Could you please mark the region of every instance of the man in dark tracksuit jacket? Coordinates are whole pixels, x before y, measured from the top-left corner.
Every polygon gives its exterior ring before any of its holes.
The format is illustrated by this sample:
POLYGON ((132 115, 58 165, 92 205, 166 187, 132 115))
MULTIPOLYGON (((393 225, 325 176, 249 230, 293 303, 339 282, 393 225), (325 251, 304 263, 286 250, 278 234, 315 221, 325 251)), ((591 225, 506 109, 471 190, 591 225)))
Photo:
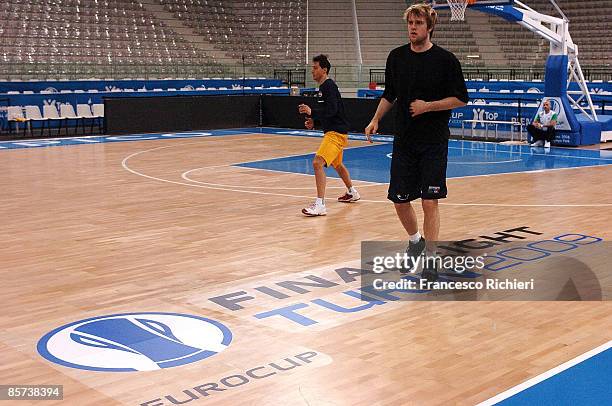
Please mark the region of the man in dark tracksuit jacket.
POLYGON ((349 172, 342 162, 343 150, 348 144, 348 134, 349 124, 345 114, 344 108, 339 90, 334 81, 328 77, 331 66, 326 55, 320 55, 313 58, 312 71, 313 78, 319 85, 320 97, 315 108, 301 103, 298 108, 299 112, 307 115, 305 127, 311 130, 314 126, 314 120, 321 121, 324 133, 324 137, 313 161, 317 191, 317 198, 314 203, 301 210, 305 216, 322 216, 327 214, 324 198, 326 185, 326 176, 324 168, 331 165, 335 169, 347 188, 347 192, 338 198, 338 202, 351 203, 359 200, 360 196, 352 183, 349 172))

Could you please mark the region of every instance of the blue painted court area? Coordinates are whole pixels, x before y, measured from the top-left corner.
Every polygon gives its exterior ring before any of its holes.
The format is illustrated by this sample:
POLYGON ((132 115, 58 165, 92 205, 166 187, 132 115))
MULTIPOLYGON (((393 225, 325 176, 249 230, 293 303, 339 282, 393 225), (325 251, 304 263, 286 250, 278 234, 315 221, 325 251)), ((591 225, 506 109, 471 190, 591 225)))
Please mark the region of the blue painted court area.
MULTIPOLYGON (((607 165, 612 164, 612 151, 566 149, 568 148, 535 148, 525 145, 504 145, 492 143, 450 140, 449 145, 449 161, 446 175, 451 178, 557 169, 607 165)), ((385 183, 389 181, 389 172, 392 149, 392 143, 369 145, 364 142, 363 146, 344 149, 344 162, 350 171, 352 179, 365 181, 385 183)), ((305 154, 296 156, 242 163, 238 166, 296 173, 314 174, 311 163, 314 154, 305 154)), ((332 177, 338 177, 333 169, 327 168, 327 174, 332 177)))
MULTIPOLYGON (((447 175, 451 178, 556 169, 608 165, 612 164, 612 151, 559 148, 534 148, 524 145, 505 145, 493 143, 451 140, 449 144, 449 161, 447 175)), ((66 138, 17 140, 0 142, 0 151, 27 148, 42 148, 87 145, 106 143, 149 141, 209 137, 218 137, 248 134, 258 134, 322 138, 322 132, 262 127, 150 134, 138 134, 115 136, 101 136, 66 138)), ((364 134, 348 134, 351 139, 364 141, 361 146, 345 149, 344 154, 344 161, 351 173, 352 178, 356 180, 385 183, 389 181, 389 169, 391 160, 392 136, 377 135, 374 140, 380 143, 374 145, 366 143, 364 134)), ((236 164, 240 166, 293 173, 314 174, 311 163, 314 153, 301 155, 236 164)), ((329 176, 338 177, 333 169, 328 168, 329 176)))
POLYGON ((548 405, 570 405, 574 406, 601 405, 612 405, 612 348, 608 349, 595 355, 524 390, 495 404, 502 406, 548 405))

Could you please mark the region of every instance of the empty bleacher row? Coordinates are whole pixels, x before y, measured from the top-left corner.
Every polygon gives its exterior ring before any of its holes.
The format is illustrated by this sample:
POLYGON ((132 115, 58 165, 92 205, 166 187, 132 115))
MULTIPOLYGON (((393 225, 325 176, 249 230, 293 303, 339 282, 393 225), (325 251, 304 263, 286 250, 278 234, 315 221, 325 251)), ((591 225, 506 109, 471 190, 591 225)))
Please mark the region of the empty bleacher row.
MULTIPOLYGON (((450 22, 450 12, 446 10, 438 10, 439 18, 432 40, 456 54, 464 66, 483 67, 501 67, 542 69, 549 50, 549 42, 517 24, 505 21, 499 17, 467 9, 465 22, 450 22)), ((579 45, 579 55, 582 66, 605 66, 612 55, 612 35, 608 28, 612 22, 612 1, 604 1, 600 0, 589 2, 574 0, 564 2, 560 5, 570 20, 570 32, 574 41, 579 45)), ((405 32, 406 28, 396 2, 391 0, 372 2, 364 0, 356 1, 364 65, 384 65, 387 52, 375 46, 377 36, 385 35, 384 45, 389 47, 398 46, 406 42, 405 32)), ((525 0, 524 3, 542 13, 557 16, 559 15, 548 0, 525 0)), ((404 1, 402 6, 413 3, 404 1)))
POLYGON ((234 1, 204 0, 160 0, 166 10, 172 13, 189 27, 202 36, 218 50, 222 51, 226 56, 235 60, 245 59, 247 65, 294 65, 303 63, 305 54, 306 2, 301 0, 285 1, 234 1))
MULTIPOLYGON (((208 67, 218 65, 213 57, 200 50, 144 9, 142 3, 132 0, 28 0, 6 0, 0 4, 0 76, 7 76, 16 69, 20 69, 26 78, 47 77, 65 77, 71 74, 77 77, 127 72, 139 75, 150 66, 190 65, 208 67)), ((214 73, 215 69, 208 69, 204 72, 214 73)))
MULTIPOLYGON (((559 5, 569 20, 569 29, 573 40, 578 46, 579 51, 578 55, 582 66, 599 66, 609 64, 609 59, 612 54, 611 35, 609 27, 612 22, 610 14, 612 10, 612 1, 607 0, 583 1, 573 0, 564 2, 559 5), (594 47, 594 42, 599 45, 594 47)), ((514 23, 510 23, 493 16, 489 16, 490 22, 495 31, 510 66, 529 66, 542 67, 549 50, 549 43, 514 23)), ((524 3, 539 12, 550 15, 560 17, 552 4, 547 0, 528 0, 524 3)))

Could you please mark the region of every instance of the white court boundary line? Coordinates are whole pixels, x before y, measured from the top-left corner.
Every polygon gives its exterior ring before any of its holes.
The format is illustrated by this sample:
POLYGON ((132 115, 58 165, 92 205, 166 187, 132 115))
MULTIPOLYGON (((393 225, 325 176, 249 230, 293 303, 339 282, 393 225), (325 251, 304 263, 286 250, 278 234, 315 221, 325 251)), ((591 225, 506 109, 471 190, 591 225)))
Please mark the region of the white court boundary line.
MULTIPOLYGON (((244 171, 265 171, 288 175, 299 175, 312 177, 313 175, 305 173, 297 173, 270 169, 239 166, 236 164, 229 164, 231 165, 220 166, 204 167, 192 169, 183 173, 180 177, 187 181, 203 185, 207 185, 226 188, 262 189, 275 190, 312 190, 312 185, 307 187, 285 187, 263 186, 247 186, 222 184, 206 182, 195 180, 190 177, 190 173, 197 171, 223 167, 229 168, 240 169, 244 171)), ((357 180, 353 180, 353 183, 361 188, 384 185, 383 183, 357 180)), ((328 184, 327 189, 345 189, 345 186, 329 186, 328 184)), ((340 178, 331 177, 331 179, 341 181, 340 178)))
POLYGON ((476 405, 477 406, 492 406, 521 392, 529 388, 582 362, 598 354, 603 352, 612 347, 612 340, 607 342, 585 353, 558 366, 532 378, 503 392, 476 405))
MULTIPOLYGON (((121 165, 127 171, 135 175, 161 182, 192 187, 196 187, 241 193, 295 198, 304 199, 314 199, 316 196, 310 196, 248 190, 202 184, 197 184, 193 181, 189 180, 190 183, 180 182, 148 175, 133 169, 128 166, 127 162, 132 158, 139 155, 158 150, 197 143, 193 142, 163 146, 139 151, 129 155, 123 159, 121 165)), ((612 203, 588 204, 511 204, 489 203, 447 203, 441 202, 438 204, 446 206, 469 207, 502 207, 525 208, 540 208, 563 207, 567 208, 578 207, 612 207, 612 203)), ((479 175, 451 178, 449 180, 456 179, 471 178, 485 176, 493 176, 554 171, 559 170, 579 169, 583 168, 609 166, 607 163, 606 165, 597 165, 578 167, 548 169, 542 170, 479 175)), ((206 168, 234 167, 252 170, 257 168, 236 166, 242 163, 232 163, 234 164, 211 166, 206 168)), ((369 203, 388 203, 390 200, 376 200, 360 199, 360 202, 369 203)), ((274 135, 267 137, 258 137, 257 140, 266 139, 274 139, 279 135, 274 135)), ((382 185, 387 185, 387 183, 378 183, 371 182, 369 186, 382 185)), ((245 136, 245 134, 231 134, 223 137, 245 136)), ((212 137, 201 138, 197 141, 212 140, 216 139, 212 137)), ((351 147, 351 149, 367 147, 370 145, 359 146, 351 147)), ((306 154, 298 154, 294 155, 281 157, 301 156, 306 154)), ((254 135, 264 135, 261 133, 254 133, 254 135)), ((250 163, 254 161, 243 162, 250 163)))
POLYGON ((508 163, 519 162, 523 162, 523 160, 519 158, 519 159, 510 160, 496 161, 469 161, 465 162, 453 161, 448 160, 447 164, 465 165, 492 164, 499 164, 508 163))
MULTIPOLYGON (((467 151, 480 151, 494 153, 505 154, 514 155, 512 154, 520 155, 539 156, 546 157, 550 157, 572 159, 600 160, 603 161, 612 161, 612 158, 592 157, 569 156, 567 155, 559 155, 552 153, 543 153, 539 152, 535 153, 532 151, 527 152, 525 151, 501 151, 485 149, 477 148, 473 148, 453 147, 449 146, 448 149, 455 149, 467 151)), ((579 151, 592 151, 582 149, 579 151)), ((533 148, 539 148, 538 146, 533 148)))
POLYGON ((485 161, 481 162, 474 161, 476 162, 462 162, 448 161, 448 164, 463 165, 476 165, 497 164, 510 163, 517 162, 521 162, 524 160, 520 159, 515 159, 517 160, 494 161, 489 162, 485 161))
MULTIPOLYGON (((448 164, 466 165, 483 164, 499 164, 504 163, 521 162, 524 160, 520 159, 513 159, 515 160, 494 161, 486 161, 478 162, 480 161, 466 162, 462 162, 452 161, 448 160, 448 164)), ((387 158, 392 159, 392 153, 388 153, 389 154, 386 154, 387 158)))

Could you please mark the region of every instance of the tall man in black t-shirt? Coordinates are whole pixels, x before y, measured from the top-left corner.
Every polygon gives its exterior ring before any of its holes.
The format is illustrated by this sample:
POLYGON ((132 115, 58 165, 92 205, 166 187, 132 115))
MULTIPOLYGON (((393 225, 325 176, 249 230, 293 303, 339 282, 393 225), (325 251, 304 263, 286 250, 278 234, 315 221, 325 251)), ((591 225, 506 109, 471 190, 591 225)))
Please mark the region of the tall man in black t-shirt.
MULTIPOLYGON (((466 105, 468 96, 460 64, 455 55, 430 42, 437 18, 436 12, 427 4, 413 4, 404 13, 410 43, 392 50, 389 55, 386 64, 385 90, 373 118, 365 130, 366 136, 371 140, 371 134, 376 133, 380 119, 395 105, 395 130, 388 197, 394 203, 397 215, 408 234, 410 242, 407 251, 413 257, 420 255, 426 247, 425 239, 433 243, 438 240, 440 223, 438 199, 445 198, 447 193, 446 178, 449 131, 448 124, 452 109, 466 105), (410 202, 420 197, 424 215, 423 232, 425 238, 420 235, 415 212, 410 202)), ((436 267, 426 267, 423 272, 423 277, 436 280, 437 276, 436 267)), ((427 244, 428 252, 435 250, 435 246, 427 244)))
POLYGON ((347 192, 338 198, 338 202, 350 203, 360 200, 359 194, 353 186, 349 173, 342 161, 344 148, 348 143, 348 134, 349 124, 347 119, 339 90, 334 81, 328 77, 331 65, 326 55, 319 55, 313 58, 312 71, 313 78, 319 85, 320 96, 314 108, 302 103, 298 107, 299 112, 307 116, 305 123, 306 129, 313 129, 315 120, 320 121, 324 132, 324 137, 319 148, 316 153, 313 162, 317 192, 317 198, 314 203, 302 210, 303 214, 307 216, 321 216, 327 213, 324 200, 326 184, 326 175, 324 170, 326 166, 332 165, 347 187, 347 192))

